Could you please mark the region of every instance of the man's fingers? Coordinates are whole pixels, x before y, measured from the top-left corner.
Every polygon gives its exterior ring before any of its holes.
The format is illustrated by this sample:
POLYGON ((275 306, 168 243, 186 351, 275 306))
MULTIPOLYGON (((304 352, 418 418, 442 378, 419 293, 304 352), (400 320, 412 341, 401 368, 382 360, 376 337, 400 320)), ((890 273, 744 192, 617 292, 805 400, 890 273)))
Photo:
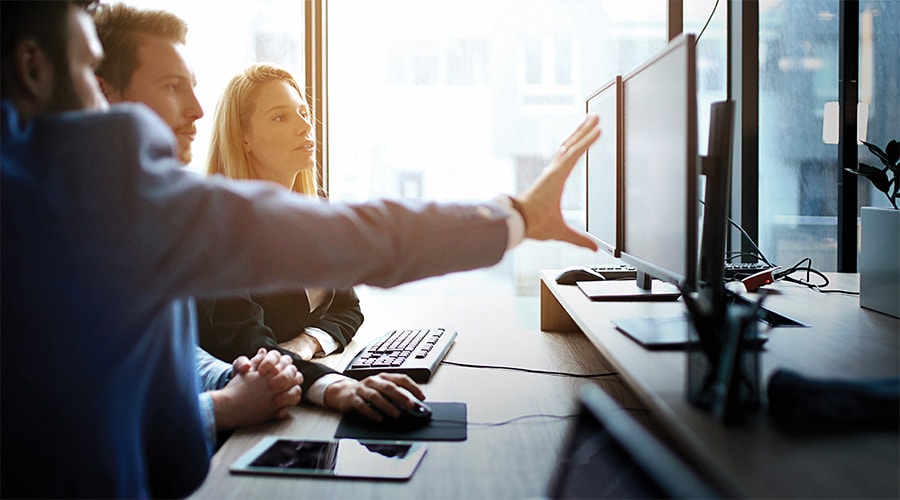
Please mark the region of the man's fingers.
POLYGON ((297 370, 295 366, 292 364, 277 372, 268 383, 270 390, 277 391, 285 390, 293 386, 299 386, 303 381, 303 374, 297 370))
POLYGON ((598 251, 599 247, 594 239, 582 232, 576 231, 568 227, 567 230, 556 239, 566 242, 594 251, 598 251))
POLYGON ((286 391, 282 391, 274 395, 272 399, 273 403, 276 407, 283 406, 288 407, 297 405, 301 401, 302 395, 302 390, 299 385, 295 385, 286 391))
POLYGON ((599 122, 599 116, 591 114, 585 116, 585 118, 581 125, 574 130, 562 143, 559 150, 564 153, 571 149, 573 144, 578 142, 579 138, 583 136, 596 127, 599 122))
POLYGON ((392 383, 410 392, 412 396, 420 400, 424 400, 426 396, 422 389, 408 376, 403 374, 384 373, 382 376, 392 383))
POLYGON ((280 352, 273 350, 265 353, 264 358, 260 362, 257 368, 260 374, 264 376, 272 372, 272 370, 275 370, 282 356, 280 352))
POLYGON ((233 369, 235 373, 242 374, 248 373, 252 369, 251 361, 247 357, 242 355, 235 359, 232 364, 233 369))
POLYGON ((600 136, 602 132, 596 122, 593 127, 584 129, 584 124, 579 129, 579 133, 574 136, 570 142, 564 143, 551 165, 557 169, 565 171, 567 175, 575 165, 577 161, 584 153, 600 136))

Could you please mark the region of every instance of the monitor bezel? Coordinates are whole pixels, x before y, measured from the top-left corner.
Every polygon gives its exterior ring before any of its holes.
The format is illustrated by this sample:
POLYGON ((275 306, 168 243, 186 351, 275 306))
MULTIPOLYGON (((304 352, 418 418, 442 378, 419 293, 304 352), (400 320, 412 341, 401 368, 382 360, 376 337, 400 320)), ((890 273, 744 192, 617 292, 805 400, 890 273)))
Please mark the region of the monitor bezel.
MULTIPOLYGON (((585 154, 585 215, 586 231, 598 244, 600 249, 617 258, 620 257, 623 241, 624 192, 623 175, 623 113, 624 100, 622 90, 622 75, 617 75, 598 88, 585 99, 585 112, 590 115, 592 101, 602 96, 606 96, 608 92, 614 92, 616 111, 614 117, 608 117, 600 116, 601 124, 612 118, 615 122, 615 137, 612 138, 615 144, 616 159, 615 176, 615 212, 614 216, 615 226, 615 242, 610 242, 605 240, 603 236, 591 231, 591 185, 590 178, 591 174, 590 153, 592 148, 588 148, 585 154)), ((603 132, 605 136, 610 133, 609 128, 604 128, 603 132)))

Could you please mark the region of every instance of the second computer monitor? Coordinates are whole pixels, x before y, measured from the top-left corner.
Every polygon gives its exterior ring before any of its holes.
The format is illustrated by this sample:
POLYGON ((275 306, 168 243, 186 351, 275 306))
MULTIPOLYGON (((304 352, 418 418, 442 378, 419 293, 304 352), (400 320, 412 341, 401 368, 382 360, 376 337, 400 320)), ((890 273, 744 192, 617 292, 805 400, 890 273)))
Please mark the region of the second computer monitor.
POLYGON ((586 98, 586 113, 600 116, 601 126, 603 131, 601 136, 585 153, 586 175, 586 230, 597 242, 600 248, 618 258, 622 244, 622 226, 620 222, 623 213, 622 178, 622 109, 621 76, 617 76, 586 98))
POLYGON ((686 34, 670 42, 665 49, 623 77, 624 120, 624 204, 622 259, 638 269, 638 287, 650 287, 650 278, 683 285, 692 290, 696 282, 698 242, 698 139, 695 35, 686 34))

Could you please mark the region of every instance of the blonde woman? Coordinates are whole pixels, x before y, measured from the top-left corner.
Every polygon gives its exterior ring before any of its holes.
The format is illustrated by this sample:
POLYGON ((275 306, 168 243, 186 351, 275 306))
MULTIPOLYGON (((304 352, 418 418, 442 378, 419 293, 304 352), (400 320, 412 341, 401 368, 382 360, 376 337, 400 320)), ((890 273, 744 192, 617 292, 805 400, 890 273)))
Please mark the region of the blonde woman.
POLYGON ((316 148, 310 111, 299 85, 289 72, 272 64, 255 64, 231 80, 217 108, 207 168, 207 174, 218 174, 237 179, 262 179, 276 182, 296 192, 312 196, 319 195, 315 159, 316 148))
MULTIPOLYGON (((244 353, 254 353, 261 347, 278 350, 293 357, 296 365, 304 375, 303 396, 311 401, 345 411, 352 409, 354 398, 381 399, 377 392, 395 397, 401 385, 420 399, 425 396, 409 378, 380 377, 360 383, 339 375, 323 364, 309 362, 313 357, 343 350, 364 320, 355 290, 300 289, 295 291, 266 294, 248 294, 222 299, 199 300, 199 339, 202 347, 221 359, 231 359, 244 353)), ((221 175, 236 179, 259 179, 274 182, 302 195, 318 196, 315 156, 316 148, 309 108, 299 85, 288 71, 270 64, 256 64, 234 77, 227 86, 216 111, 207 170, 208 175, 221 175)), ((303 255, 285 255, 284 259, 302 259, 303 255)))

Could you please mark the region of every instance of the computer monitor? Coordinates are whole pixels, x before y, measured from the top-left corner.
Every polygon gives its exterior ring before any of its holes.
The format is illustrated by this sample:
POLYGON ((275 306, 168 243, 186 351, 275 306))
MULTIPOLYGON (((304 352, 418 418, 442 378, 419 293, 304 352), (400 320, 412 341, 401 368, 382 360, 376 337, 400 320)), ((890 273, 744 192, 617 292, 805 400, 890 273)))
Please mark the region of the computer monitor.
POLYGON ((638 272, 637 287, 654 297, 660 288, 661 298, 670 298, 674 284, 680 284, 684 290, 694 290, 696 283, 698 252, 698 197, 699 175, 695 34, 684 34, 672 41, 660 52, 623 77, 624 114, 624 203, 622 260, 634 266, 638 272))
POLYGON ((623 164, 622 159, 622 78, 618 75, 586 98, 586 112, 600 117, 603 130, 601 137, 585 153, 586 177, 586 232, 595 239, 601 249, 615 257, 619 257, 622 244, 622 226, 619 222, 623 216, 622 175, 623 164))
POLYGON ((699 291, 706 296, 713 309, 725 313, 725 289, 724 268, 729 224, 734 118, 734 101, 712 102, 710 109, 710 121, 707 154, 702 158, 701 173, 705 178, 704 202, 702 212, 702 231, 699 255, 699 291))

